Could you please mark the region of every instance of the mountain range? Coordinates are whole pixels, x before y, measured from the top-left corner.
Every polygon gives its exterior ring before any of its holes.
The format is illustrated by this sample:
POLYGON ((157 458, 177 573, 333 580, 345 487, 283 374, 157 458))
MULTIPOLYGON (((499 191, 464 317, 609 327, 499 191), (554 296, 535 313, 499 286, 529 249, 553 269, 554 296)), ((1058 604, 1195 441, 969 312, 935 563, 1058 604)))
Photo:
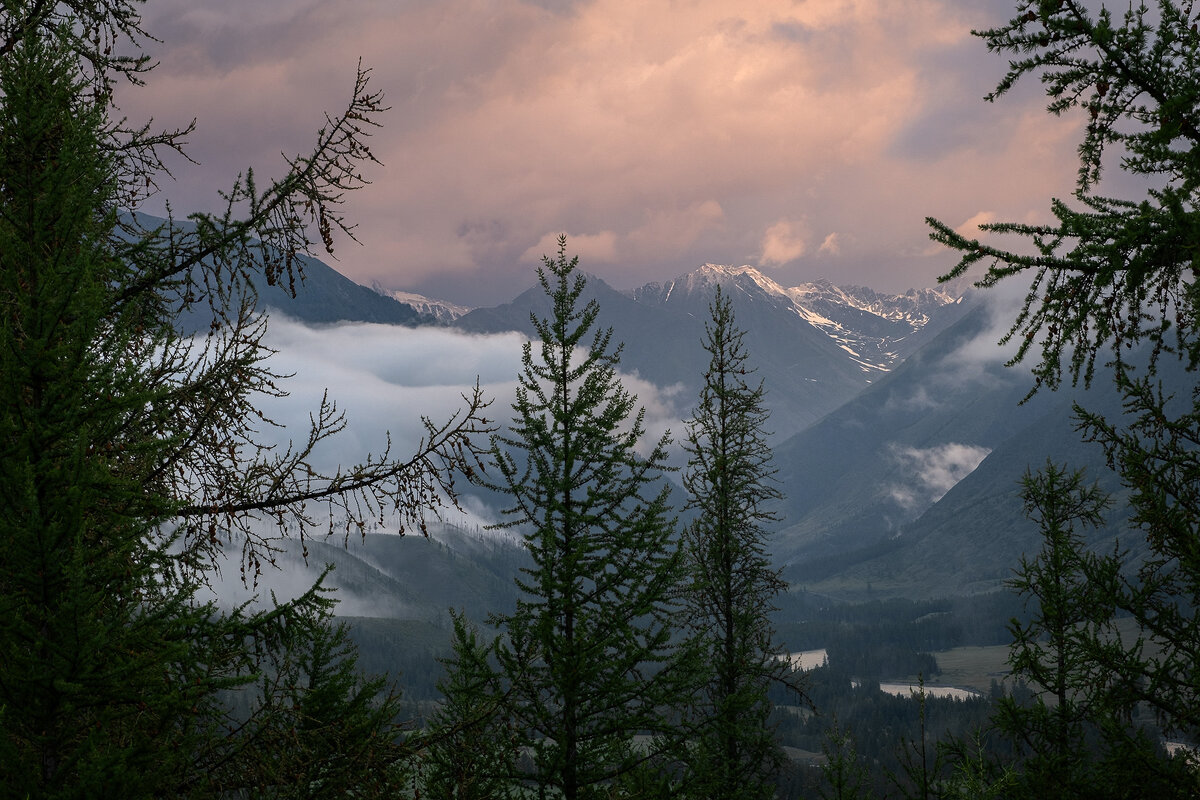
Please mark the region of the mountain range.
POLYGON ((470 311, 470 308, 440 300, 429 298, 421 294, 400 290, 389 290, 376 280, 371 287, 376 293, 394 300, 403 306, 407 306, 413 309, 427 322, 448 325, 470 311))
MULTIPOLYGON (((774 464, 784 500, 777 508, 782 521, 771 536, 773 555, 793 588, 842 599, 888 596, 929 597, 990 591, 1001 586, 1021 556, 1040 547, 1039 531, 1023 518, 1018 483, 1025 471, 1052 460, 1084 466, 1110 490, 1121 491, 1097 447, 1081 444, 1070 417, 1075 400, 1110 415, 1120 413, 1102 376, 1096 392, 1042 392, 1023 402, 1033 381, 1027 371, 1004 367, 996 332, 1006 326, 983 296, 922 288, 898 296, 820 282, 785 288, 754 268, 707 265, 672 281, 621 291, 590 277, 585 296, 599 303, 599 324, 614 328, 614 340, 624 342, 620 367, 660 387, 674 387, 683 407, 698 390, 708 359, 701 346, 710 303, 718 285, 729 295, 758 377, 763 380, 772 414, 774 464)), ((512 543, 484 549, 457 534, 441 540, 438 558, 459 564, 431 587, 422 619, 483 592, 496 601, 494 560, 512 562, 512 543)), ((467 333, 521 332, 531 336, 530 314, 545 315, 548 301, 537 286, 496 307, 438 312, 438 302, 405 294, 406 303, 360 288, 416 314, 406 325, 448 325, 467 333)), ((358 583, 366 568, 346 568, 346 591, 379 598, 395 594, 394 606, 412 609, 415 597, 388 586, 429 586, 426 558, 372 558, 351 548, 338 561, 359 559, 397 583, 358 583)), ((1119 502, 1106 527, 1092 534, 1095 547, 1107 547, 1126 530, 1119 502)), ((344 319, 357 318, 351 291, 336 293, 344 319)), ((306 269, 335 284, 342 276, 306 269)), ((309 284, 303 294, 323 295, 327 289, 309 284)), ((305 319, 304 308, 293 304, 286 313, 305 319)), ((383 538, 371 548, 393 548, 383 538)))
MULTIPOLYGON (((739 326, 746 331, 747 344, 764 378, 771 375, 769 401, 776 412, 776 438, 785 438, 833 410, 899 363, 959 316, 960 297, 935 289, 911 290, 902 295, 888 295, 858 286, 838 287, 824 280, 785 288, 753 267, 707 264, 668 283, 649 283, 630 291, 617 291, 596 276, 590 276, 585 298, 599 302, 601 326, 612 327, 625 346, 621 366, 661 386, 677 385, 694 395, 708 358, 699 347, 715 287, 721 284, 731 296, 739 326)), ((276 289, 260 287, 260 304, 314 325, 340 321, 416 325, 442 325, 473 333, 519 332, 534 335, 529 313, 546 314, 548 305, 540 287, 532 287, 508 303, 488 308, 472 309, 375 284, 368 291, 315 258, 302 261, 305 282, 294 298, 276 289)))
MULTIPOLYGON (((979 343, 992 341, 996 333, 991 307, 978 301, 953 325, 884 378, 811 427, 778 446, 773 453, 787 497, 780 510, 785 524, 776 534, 775 555, 790 582, 839 597, 894 595, 925 597, 999 589, 1022 554, 1037 552, 1041 534, 1023 515, 1018 485, 1027 470, 1036 470, 1049 460, 1085 468, 1110 491, 1120 492, 1099 448, 1082 442, 1074 428, 1073 407, 1076 402, 1111 417, 1122 413, 1103 375, 1097 378, 1094 391, 1042 392, 1027 398, 1033 380, 1026 371, 1004 367, 1000 358, 976 358, 979 343)), ((1120 512, 1115 510, 1105 527, 1091 534, 1094 547, 1108 547, 1124 529, 1120 512)))
POLYGON ((631 292, 634 298, 653 307, 678 307, 692 313, 705 313, 714 286, 721 285, 736 297, 743 296, 748 304, 765 302, 795 315, 827 336, 844 351, 863 373, 884 372, 913 352, 926 337, 919 335, 934 318, 942 314, 946 305, 956 302, 955 297, 935 289, 910 290, 904 295, 884 295, 862 286, 836 287, 826 280, 785 288, 751 266, 732 267, 708 264, 666 284, 650 283, 631 292))
MULTIPOLYGON (((599 304, 598 325, 614 329, 615 340, 624 343, 620 367, 662 387, 676 387, 681 397, 696 398, 709 360, 701 345, 715 287, 721 285, 728 294, 754 366, 767 387, 767 404, 772 412, 772 441, 781 441, 802 430, 851 399, 960 315, 962 305, 952 296, 933 290, 914 291, 900 296, 881 295, 862 288, 840 289, 824 282, 786 289, 750 266, 727 267, 708 264, 667 284, 651 283, 628 292, 620 292, 592 275, 583 297, 599 304)), ((530 314, 547 315, 549 303, 540 287, 533 287, 506 304, 472 310, 452 323, 459 330, 475 333, 514 331, 533 336, 530 314)))

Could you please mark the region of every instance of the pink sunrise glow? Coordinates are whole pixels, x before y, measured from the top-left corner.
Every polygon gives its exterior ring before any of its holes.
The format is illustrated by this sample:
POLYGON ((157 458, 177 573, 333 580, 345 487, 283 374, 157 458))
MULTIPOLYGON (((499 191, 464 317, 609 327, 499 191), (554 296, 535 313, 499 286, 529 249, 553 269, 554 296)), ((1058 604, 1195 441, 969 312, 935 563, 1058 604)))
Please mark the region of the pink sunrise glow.
POLYGON ((280 172, 280 153, 305 150, 326 110, 335 111, 345 100, 360 55, 391 107, 372 146, 385 165, 368 171, 372 183, 348 203, 363 246, 340 241, 335 266, 353 279, 474 304, 503 302, 533 282, 532 267, 563 231, 587 268, 620 288, 677 276, 705 262, 758 265, 784 284, 822 278, 890 290, 931 285, 955 260, 928 243, 923 217, 931 214, 957 226, 973 220, 1044 218, 1051 196, 1070 195, 1078 120, 1048 118, 1034 84, 993 105, 982 100, 1005 68, 968 31, 1002 22, 1013 10, 1008 0, 759 0, 753 1, 539 0, 338 0, 150 0, 145 11, 146 30, 163 41, 149 49, 161 62, 144 87, 121 95, 122 110, 135 120, 151 116, 163 127, 199 120, 189 151, 202 166, 178 165, 176 182, 144 209, 154 213, 169 199, 176 214, 215 206, 216 193, 249 165, 264 177, 280 172))

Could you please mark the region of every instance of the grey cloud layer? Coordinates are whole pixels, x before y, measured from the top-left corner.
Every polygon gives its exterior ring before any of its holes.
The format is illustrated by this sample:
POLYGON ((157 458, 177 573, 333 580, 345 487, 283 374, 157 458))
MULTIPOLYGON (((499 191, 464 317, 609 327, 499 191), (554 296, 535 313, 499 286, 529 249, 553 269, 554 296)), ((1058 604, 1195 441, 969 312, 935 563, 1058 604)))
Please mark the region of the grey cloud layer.
MULTIPOLYGON (((413 450, 424 431, 421 416, 441 423, 463 405, 462 396, 478 382, 493 402, 488 417, 503 423, 510 420, 524 338, 518 334, 470 335, 439 328, 410 328, 373 324, 346 324, 313 328, 274 314, 265 343, 278 351, 270 363, 277 372, 294 375, 282 384, 290 396, 264 402, 265 413, 284 427, 263 432, 279 445, 305 437, 309 417, 326 391, 350 421, 346 431, 331 441, 318 453, 317 465, 327 469, 359 462, 370 452, 378 452, 391 434, 394 455, 401 457, 413 450)), ((636 376, 624 375, 621 379, 646 410, 647 436, 656 438, 669 430, 677 435, 681 430, 679 404, 692 401, 678 396, 678 387, 659 387, 636 376)))
POLYGON ((972 472, 990 452, 989 448, 954 442, 927 448, 892 446, 891 455, 905 476, 906 480, 886 487, 887 494, 905 510, 922 510, 936 502, 960 481, 972 472))
POLYGON ((522 338, 518 335, 469 336, 438 329, 416 329, 374 324, 351 324, 313 328, 273 314, 265 343, 278 351, 271 362, 276 371, 294 375, 283 384, 290 396, 266 404, 267 415, 285 427, 269 433, 278 443, 304 438, 310 413, 317 408, 325 391, 350 420, 346 432, 325 444, 317 461, 323 469, 360 462, 367 454, 380 452, 390 432, 396 457, 412 451, 424 431, 420 421, 423 415, 439 423, 463 405, 462 396, 478 380, 499 407, 512 393, 519 368, 522 338))

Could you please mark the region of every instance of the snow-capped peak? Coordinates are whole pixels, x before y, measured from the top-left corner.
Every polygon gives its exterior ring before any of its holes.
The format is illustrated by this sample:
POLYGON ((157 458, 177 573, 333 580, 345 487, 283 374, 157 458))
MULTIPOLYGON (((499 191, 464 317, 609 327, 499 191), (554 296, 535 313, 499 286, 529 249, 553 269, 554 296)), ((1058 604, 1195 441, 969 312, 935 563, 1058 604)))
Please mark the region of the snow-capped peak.
POLYGON ((697 269, 666 284, 650 284, 635 292, 640 299, 669 304, 673 295, 684 296, 709 293, 718 284, 728 292, 739 291, 751 297, 766 297, 772 303, 786 308, 827 335, 867 372, 889 370, 901 357, 907 346, 899 344, 925 325, 936 308, 955 302, 956 297, 936 289, 910 290, 902 295, 889 295, 858 286, 838 287, 824 279, 787 288, 750 265, 735 266, 707 263, 697 269))
POLYGON ((441 300, 432 299, 420 294, 399 290, 386 289, 376 280, 371 287, 376 292, 410 306, 420 314, 432 318, 436 321, 444 324, 452 322, 473 309, 457 305, 441 300))
POLYGON ((785 290, 776 282, 750 265, 732 266, 707 263, 705 265, 675 281, 676 285, 683 281, 683 286, 690 290, 704 286, 720 285, 724 286, 748 280, 770 294, 786 296, 785 290))

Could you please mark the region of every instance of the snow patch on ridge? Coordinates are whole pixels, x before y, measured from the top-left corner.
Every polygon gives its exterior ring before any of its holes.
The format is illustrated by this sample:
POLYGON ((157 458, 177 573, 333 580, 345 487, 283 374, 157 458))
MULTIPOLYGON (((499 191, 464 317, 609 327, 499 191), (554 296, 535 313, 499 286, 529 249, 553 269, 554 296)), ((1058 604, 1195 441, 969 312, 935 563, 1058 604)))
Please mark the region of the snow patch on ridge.
POLYGON ((889 295, 859 286, 838 287, 825 280, 785 288, 751 265, 732 266, 707 263, 699 268, 664 285, 651 285, 664 302, 678 289, 690 294, 720 285, 727 290, 762 296, 785 305, 802 319, 827 335, 854 360, 864 372, 887 372, 898 362, 901 352, 897 345, 928 323, 934 309, 959 301, 954 295, 935 289, 910 290, 902 295, 889 295))
POLYGON ((377 281, 372 284, 371 288, 379 294, 389 297, 410 306, 420 314, 430 318, 441 324, 448 324, 469 312, 471 308, 461 306, 440 300, 432 299, 420 294, 399 290, 391 290, 384 287, 377 281))

